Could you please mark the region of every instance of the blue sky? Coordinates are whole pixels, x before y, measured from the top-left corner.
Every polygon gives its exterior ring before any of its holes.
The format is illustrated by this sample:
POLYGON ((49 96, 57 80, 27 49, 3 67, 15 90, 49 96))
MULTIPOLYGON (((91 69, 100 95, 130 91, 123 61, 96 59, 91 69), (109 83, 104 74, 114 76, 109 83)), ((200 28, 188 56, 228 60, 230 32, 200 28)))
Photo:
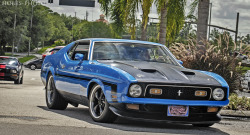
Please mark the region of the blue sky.
MULTIPOLYGON (((240 12, 239 34, 240 35, 242 36, 250 33, 250 29, 249 25, 250 21, 250 0, 210 0, 211 3, 213 3, 212 12, 212 22, 211 24, 229 28, 235 30, 237 12, 240 12)), ((93 8, 89 7, 83 7, 63 6, 59 6, 59 0, 54 0, 54 4, 50 4, 46 2, 48 2, 48 0, 38 0, 39 2, 43 2, 47 3, 48 4, 43 4, 48 7, 49 7, 54 11, 56 12, 74 16, 76 11, 77 13, 77 17, 78 17, 82 19, 85 17, 86 10, 87 12, 88 10, 89 14, 88 20, 97 20, 102 13, 100 9, 100 5, 96 2, 96 7, 93 8)), ((150 17, 158 17, 155 7, 152 7, 150 17)), ((187 0, 189 4, 193 0, 187 0)), ((138 13, 138 17, 139 17, 141 13, 138 13)), ((186 10, 188 11, 188 7, 186 10)))

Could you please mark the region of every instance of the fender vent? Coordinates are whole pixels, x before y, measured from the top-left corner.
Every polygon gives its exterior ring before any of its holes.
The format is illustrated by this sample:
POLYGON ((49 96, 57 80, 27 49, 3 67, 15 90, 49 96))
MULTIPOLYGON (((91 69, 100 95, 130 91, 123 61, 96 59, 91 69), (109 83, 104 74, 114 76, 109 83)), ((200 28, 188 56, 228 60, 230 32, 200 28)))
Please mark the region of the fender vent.
POLYGON ((194 72, 184 71, 180 71, 186 75, 195 75, 195 73, 194 72))

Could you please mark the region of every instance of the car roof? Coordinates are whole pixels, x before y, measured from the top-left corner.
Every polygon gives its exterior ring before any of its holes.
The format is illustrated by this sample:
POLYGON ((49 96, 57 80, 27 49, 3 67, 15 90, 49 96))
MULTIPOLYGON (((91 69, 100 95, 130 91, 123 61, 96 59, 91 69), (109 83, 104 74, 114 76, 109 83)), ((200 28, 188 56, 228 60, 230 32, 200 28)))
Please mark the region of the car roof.
POLYGON ((114 42, 130 42, 137 43, 148 44, 152 44, 156 45, 165 46, 159 43, 144 41, 136 40, 122 39, 117 39, 103 38, 88 38, 86 39, 81 39, 76 41, 80 42, 78 41, 90 40, 94 42, 98 41, 109 42, 107 41, 114 42))

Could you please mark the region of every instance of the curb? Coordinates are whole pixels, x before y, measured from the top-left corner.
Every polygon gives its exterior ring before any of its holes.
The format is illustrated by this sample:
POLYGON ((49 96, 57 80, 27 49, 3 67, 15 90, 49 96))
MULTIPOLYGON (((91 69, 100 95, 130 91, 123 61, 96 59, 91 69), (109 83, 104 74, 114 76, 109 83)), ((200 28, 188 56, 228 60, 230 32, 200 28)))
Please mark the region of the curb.
POLYGON ((221 110, 220 113, 221 116, 238 117, 243 117, 250 118, 250 111, 246 111, 234 110, 221 110))

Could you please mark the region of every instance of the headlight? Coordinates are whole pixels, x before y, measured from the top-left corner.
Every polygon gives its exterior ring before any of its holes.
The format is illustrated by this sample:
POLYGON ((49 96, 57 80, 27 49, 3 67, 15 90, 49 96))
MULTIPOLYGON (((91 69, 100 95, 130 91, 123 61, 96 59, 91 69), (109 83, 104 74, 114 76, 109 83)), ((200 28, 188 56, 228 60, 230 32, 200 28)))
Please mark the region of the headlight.
POLYGON ((141 96, 142 92, 142 90, 141 86, 137 84, 132 84, 134 85, 130 86, 129 91, 130 96, 134 97, 138 97, 141 96))
POLYGON ((17 73, 17 71, 15 70, 10 70, 11 73, 17 73))
POLYGON ((214 99, 219 101, 220 100, 224 99, 225 94, 224 93, 223 89, 219 88, 215 88, 217 89, 214 89, 213 93, 213 97, 214 99))

